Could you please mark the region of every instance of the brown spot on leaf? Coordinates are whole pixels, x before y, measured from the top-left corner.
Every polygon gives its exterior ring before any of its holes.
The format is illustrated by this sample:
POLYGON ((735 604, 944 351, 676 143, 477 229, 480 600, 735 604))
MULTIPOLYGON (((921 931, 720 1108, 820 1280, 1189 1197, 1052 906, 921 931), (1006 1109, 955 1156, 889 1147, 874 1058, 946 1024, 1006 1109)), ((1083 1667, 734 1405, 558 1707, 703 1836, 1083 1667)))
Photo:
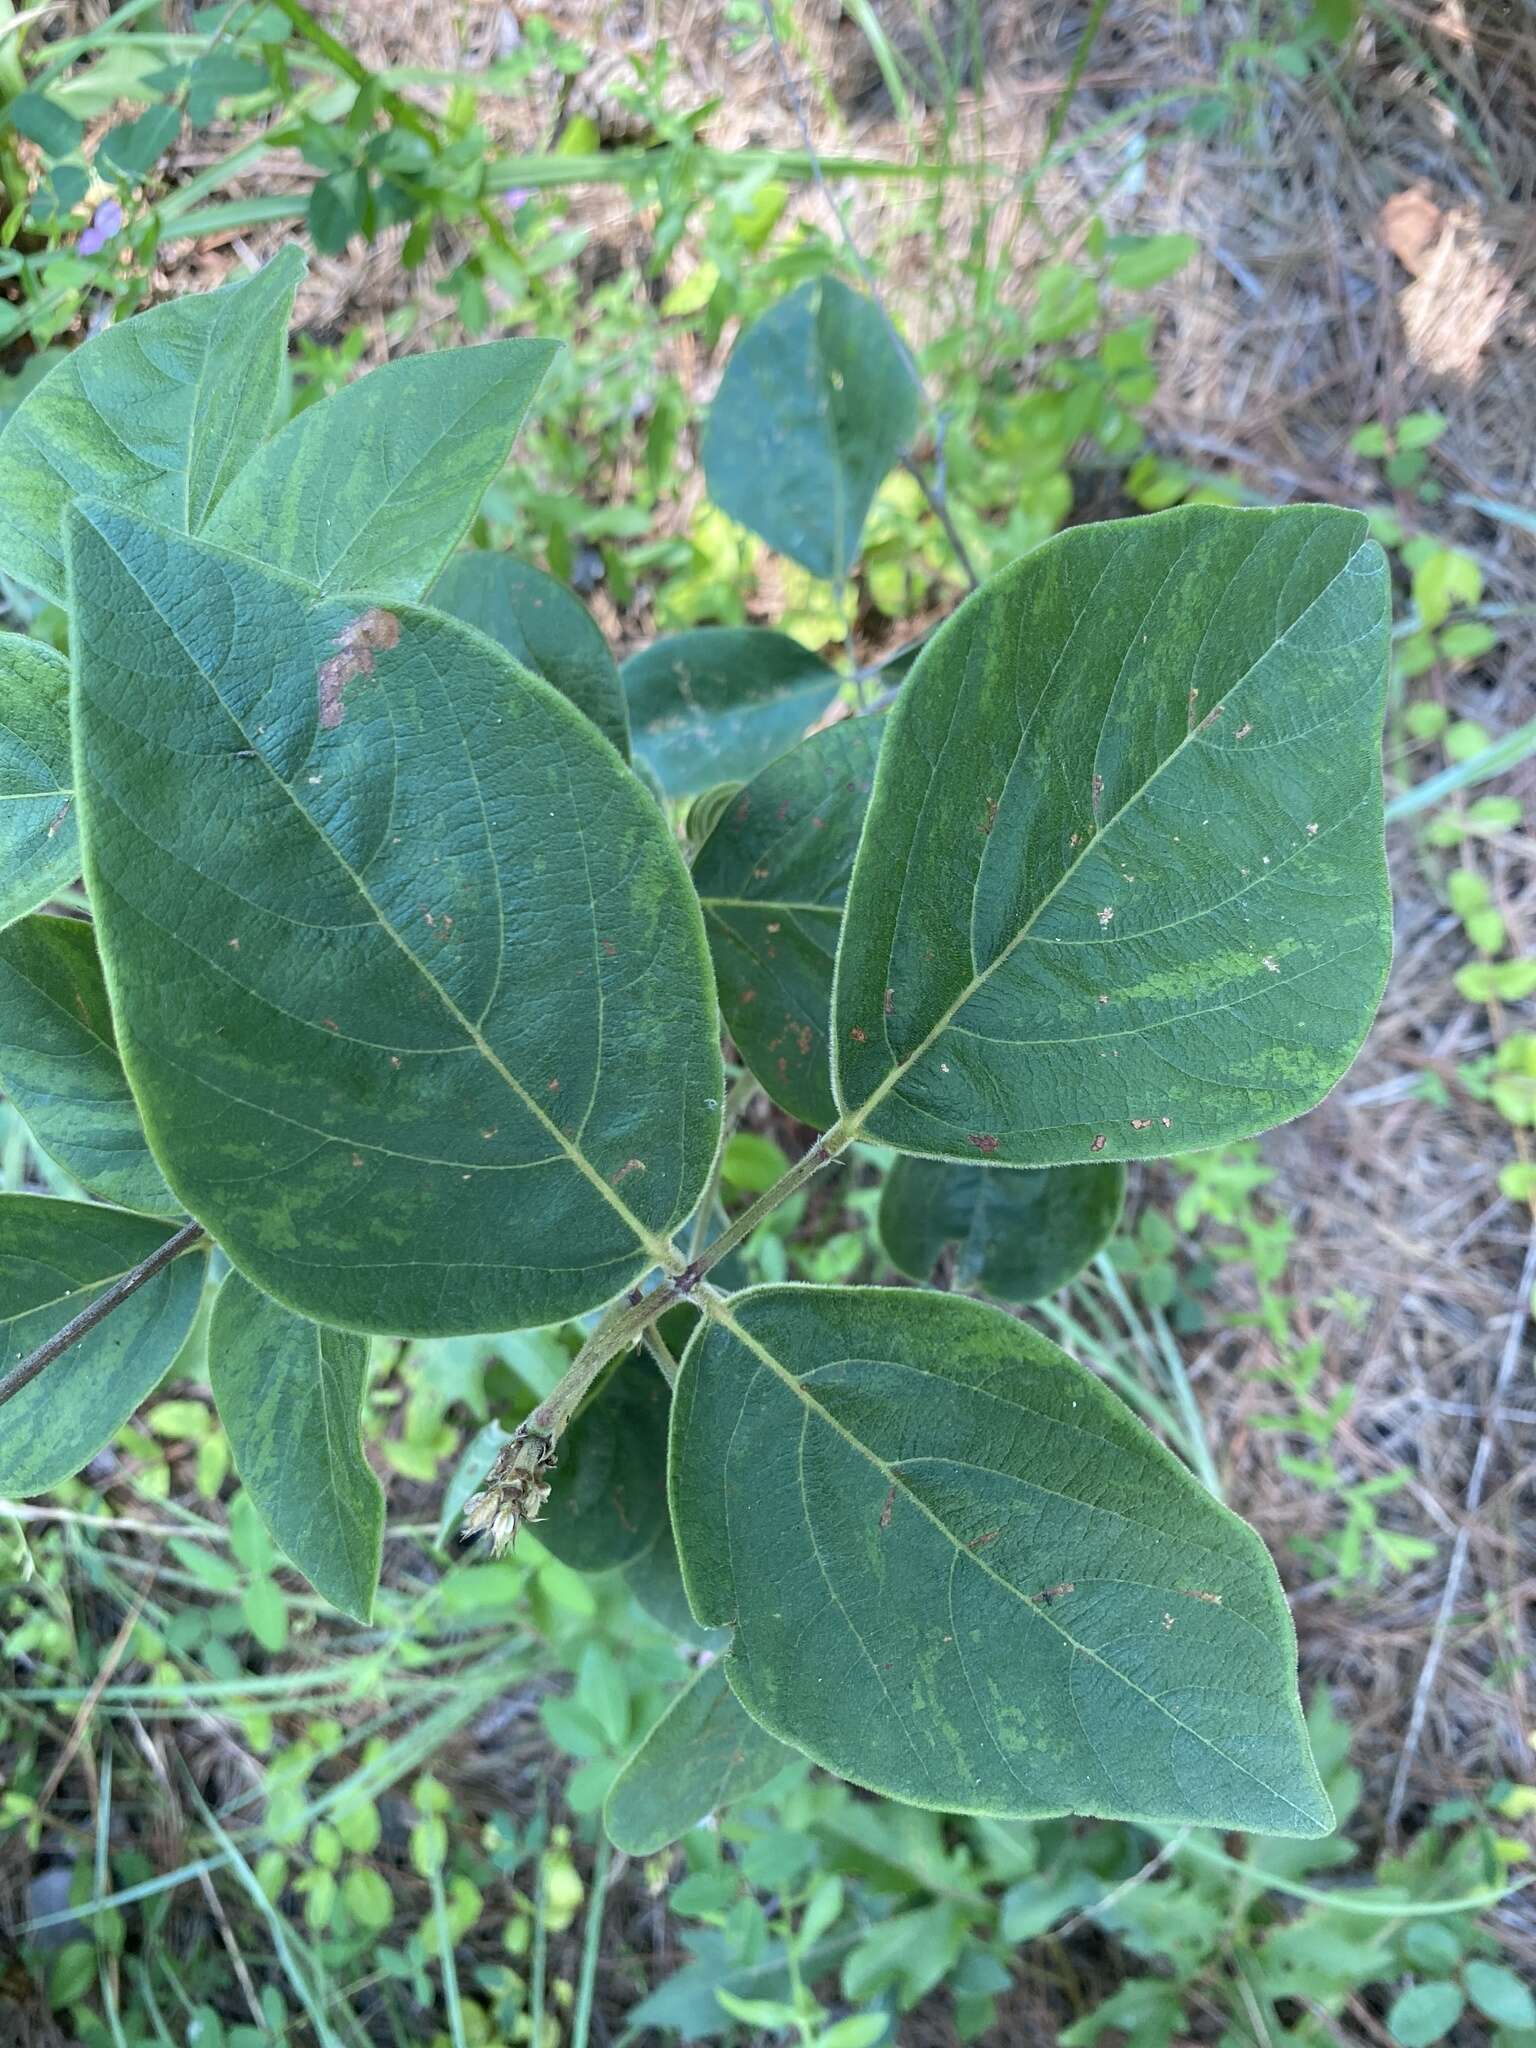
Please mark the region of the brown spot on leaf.
POLYGON ((395 648, 401 635, 398 616, 379 607, 370 607, 340 631, 331 643, 336 652, 317 670, 318 713, 320 726, 333 730, 344 721, 343 693, 350 682, 373 674, 375 653, 395 648))
POLYGON ((985 800, 986 815, 982 828, 984 834, 990 836, 995 824, 999 809, 999 804, 997 799, 988 796, 985 800))
POLYGON ((970 1133, 967 1141, 981 1153, 988 1155, 996 1153, 999 1148, 999 1139, 995 1135, 988 1133, 970 1133))
POLYGON ((50 839, 54 838, 62 826, 69 812, 74 799, 70 796, 63 804, 50 822, 46 829, 46 836, 50 839))
POLYGON ((879 1519, 879 1527, 883 1530, 890 1526, 897 1489, 894 1482, 889 1489, 882 1508, 879 1519))
POLYGON ((755 988, 751 988, 742 991, 740 1001, 745 1006, 755 1002, 757 998, 757 992, 755 988))
POLYGON ((637 1158, 631 1158, 614 1174, 610 1178, 610 1186, 618 1187, 627 1177, 636 1172, 642 1173, 646 1171, 645 1163, 637 1158))
POLYGON ((1223 1605, 1223 1596, 1215 1592, 1199 1589, 1178 1589, 1185 1597, 1200 1601, 1204 1603, 1219 1606, 1223 1605))
POLYGON ((801 1027, 797 1035, 797 1041, 798 1049, 802 1057, 809 1056, 813 1040, 813 1032, 811 1026, 807 1025, 801 1027))
POLYGON ((362 1155, 354 1152, 351 1156, 351 1166, 356 1169, 363 1167, 364 1161, 362 1155))
POLYGON ((1075 1591, 1075 1582, 1065 1581, 1042 1589, 1029 1598, 1034 1602, 1039 1602, 1049 1606, 1056 1601, 1069 1595, 1075 1591))
POLYGON ((1240 741, 1250 735, 1254 729, 1252 722, 1245 722, 1237 731, 1234 736, 1235 740, 1240 741))
POLYGON ((1150 1118, 1131 1118, 1131 1127, 1136 1130, 1142 1130, 1150 1127, 1153 1120, 1150 1118))
POLYGON ((864 1044, 867 1039, 867 1034, 861 1027, 855 1026, 850 1029, 850 1036, 855 1043, 864 1044))
POLYGON ((616 957, 617 949, 615 942, 605 937, 601 942, 603 954, 607 958, 611 959, 616 957))
POLYGON ((1102 1152, 1107 1143, 1107 1134, 1099 1134, 1093 1139, 1090 1150, 1094 1153, 1102 1152))
POLYGON ((329 1017, 324 1017, 321 1021, 323 1027, 330 1031, 335 1032, 339 1031, 339 1026, 335 1020, 329 1017))
POLYGON ((886 987, 884 994, 883 1005, 884 1015, 888 1017, 893 1014, 894 1004, 894 988, 886 987))
POLYGON ((1003 1532, 999 1529, 994 1529, 983 1533, 968 1541, 965 1547, 972 1551, 981 1549, 996 1541, 1003 1532))
POLYGON ((547 1085, 547 1092, 552 1093, 558 1093, 561 1085, 558 1079, 552 1078, 547 1085))

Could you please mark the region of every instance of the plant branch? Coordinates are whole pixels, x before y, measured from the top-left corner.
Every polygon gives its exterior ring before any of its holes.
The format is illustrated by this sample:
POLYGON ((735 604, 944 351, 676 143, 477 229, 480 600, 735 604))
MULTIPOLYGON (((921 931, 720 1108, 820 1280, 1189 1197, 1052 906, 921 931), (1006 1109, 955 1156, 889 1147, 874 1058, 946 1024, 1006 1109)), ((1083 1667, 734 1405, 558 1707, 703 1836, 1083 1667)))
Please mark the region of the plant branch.
POLYGON ((6 1404, 27 1387, 45 1368, 98 1325, 134 1293, 168 1267, 177 1257, 206 1239, 201 1225, 191 1221, 166 1240, 157 1250, 115 1282, 0 1380, 0 1407, 6 1404))
POLYGON ((755 1076, 748 1072, 741 1075, 733 1082, 726 1099, 723 1112, 721 1137, 707 1183, 696 1212, 689 1244, 689 1259, 697 1259, 703 1250, 718 1197, 726 1149, 733 1131, 747 1104, 760 1088, 755 1076))

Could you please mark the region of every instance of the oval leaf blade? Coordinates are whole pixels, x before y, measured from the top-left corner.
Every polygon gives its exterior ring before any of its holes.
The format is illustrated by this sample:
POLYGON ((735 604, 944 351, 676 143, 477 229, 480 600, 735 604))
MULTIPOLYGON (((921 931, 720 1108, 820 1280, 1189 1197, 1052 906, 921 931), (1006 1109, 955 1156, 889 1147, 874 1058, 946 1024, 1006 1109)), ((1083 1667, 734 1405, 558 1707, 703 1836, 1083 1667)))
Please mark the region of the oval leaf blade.
POLYGON ((604 1805, 604 1824, 614 1845, 628 1855, 647 1856, 660 1851, 719 1808, 761 1790, 796 1754, 753 1721, 727 1686, 722 1665, 717 1660, 701 1667, 672 1701, 616 1777, 604 1805))
POLYGON ((471 551, 454 555, 430 593, 432 606, 485 632, 515 659, 554 686, 607 737, 627 761, 629 754, 628 718, 619 671, 598 626, 576 596, 553 577, 511 556, 487 551, 471 551))
POLYGON ((207 538, 291 573, 320 591, 360 590, 389 601, 416 600, 427 590, 458 544, 489 484, 504 464, 512 441, 558 344, 516 339, 398 359, 357 380, 296 416, 246 464, 207 527, 207 538))
POLYGON ((45 903, 79 875, 80 861, 72 789, 68 705, 69 669, 65 658, 46 645, 12 634, 0 634, 0 927, 45 903))
POLYGON ((580 1411, 559 1442, 559 1483, 536 1531, 542 1544, 563 1562, 580 1571, 601 1572, 634 1562, 657 1543, 666 1525, 666 1450, 670 1393, 645 1356, 628 1354, 595 1397, 580 1411))
POLYGON ((902 1156, 896 1160, 882 1188, 878 1217, 879 1237, 893 1266, 913 1279, 926 1281, 947 1244, 956 1246, 954 1284, 1015 1304, 1037 1300, 1063 1286, 1103 1248, 1115 1230, 1124 1203, 1125 1169, 1120 1165, 1025 1169, 991 1168, 902 1156))
POLYGON ((1200 507, 1063 533, 995 578, 934 635, 895 704, 849 894, 837 971, 834 1093, 866 1135, 916 1153, 1030 1166, 1146 1156, 1247 1137, 1314 1106, 1351 1063, 1380 997, 1391 952, 1378 747, 1387 669, 1389 604, 1385 564, 1360 515, 1316 506, 1256 512, 1200 507))
POLYGON ((830 1083, 829 1041, 833 972, 842 907, 873 780, 883 719, 849 718, 813 734, 772 763, 733 797, 694 861, 693 880, 704 910, 723 1014, 743 1059, 774 1101, 799 1119, 825 1129, 837 1116, 830 1083))
MULTIPOLYGON (((0 1410, 0 1493, 15 1498, 43 1492, 82 1468, 153 1391, 187 1338, 197 1312, 208 1259, 205 1245, 177 1257, 46 1368, 0 1410)), ((169 1225, 92 1204, 21 1194, 0 1194, 0 1332, 4 1341, 4 1370, 13 1367, 92 1303, 101 1291, 155 1253, 172 1233, 169 1225)))
POLYGON ((233 1271, 219 1288, 208 1333, 209 1381, 240 1477, 273 1540, 326 1600, 362 1623, 370 1620, 378 1580, 385 1508, 383 1491, 364 1453, 360 1423, 370 1352, 367 1338, 321 1326, 291 1313, 233 1271))
POLYGON ((715 1006, 701 918, 676 846, 652 803, 578 712, 480 636, 434 613, 321 596, 257 564, 106 511, 73 515, 76 761, 89 883, 124 1066, 168 1184, 254 1282, 298 1312, 339 1327, 429 1336, 533 1326, 598 1306, 667 1254, 667 1237, 698 1200, 713 1156, 722 1090, 715 1006))
POLYGON ((47 373, 0 430, 0 566, 61 605, 66 602, 63 520, 68 504, 87 495, 191 533, 200 530, 243 463, 270 430, 280 393, 293 295, 306 266, 300 249, 290 245, 258 273, 208 293, 178 297, 91 337, 47 373))
POLYGON ((124 1207, 164 1218, 182 1214, 150 1154, 119 1057, 92 925, 77 919, 34 914, 0 934, 0 1084, 42 1148, 93 1194, 124 1207))
POLYGON ((882 479, 915 437, 921 399, 915 373, 879 306, 833 277, 806 282, 769 309, 735 344, 706 424, 702 453, 710 496, 721 509, 823 580, 842 582, 856 558, 867 513, 882 479))
POLYGON ((683 797, 755 775, 765 764, 792 746, 829 706, 839 687, 839 676, 822 659, 786 635, 764 628, 705 627, 663 638, 627 660, 621 669, 635 756, 654 774, 666 797, 683 797))
POLYGON ((1311 1760, 1295 1688, 1295 1637, 1274 1568, 1255 1534, 1217 1503, 1095 1378, 1006 1313, 949 1294, 770 1286, 712 1305, 681 1366, 674 1404, 670 1502, 686 1583, 698 1619, 737 1630, 725 1669, 753 1718, 830 1769, 889 1796, 940 1809, 1024 1816, 1071 1812, 1304 1835, 1326 1832, 1333 1820, 1311 1760))

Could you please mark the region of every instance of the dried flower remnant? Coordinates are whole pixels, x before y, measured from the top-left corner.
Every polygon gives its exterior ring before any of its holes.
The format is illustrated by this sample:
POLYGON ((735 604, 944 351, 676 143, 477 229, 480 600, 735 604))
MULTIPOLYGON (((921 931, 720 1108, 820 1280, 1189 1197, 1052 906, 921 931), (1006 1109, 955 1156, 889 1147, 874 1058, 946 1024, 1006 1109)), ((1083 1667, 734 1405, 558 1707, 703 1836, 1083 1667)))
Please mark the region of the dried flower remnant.
POLYGON ((546 1476, 556 1465, 552 1440, 538 1431, 519 1430, 497 1456, 483 1488, 466 1503, 460 1541, 488 1535, 493 1556, 499 1556, 511 1548, 521 1527, 538 1521, 551 1489, 546 1476))

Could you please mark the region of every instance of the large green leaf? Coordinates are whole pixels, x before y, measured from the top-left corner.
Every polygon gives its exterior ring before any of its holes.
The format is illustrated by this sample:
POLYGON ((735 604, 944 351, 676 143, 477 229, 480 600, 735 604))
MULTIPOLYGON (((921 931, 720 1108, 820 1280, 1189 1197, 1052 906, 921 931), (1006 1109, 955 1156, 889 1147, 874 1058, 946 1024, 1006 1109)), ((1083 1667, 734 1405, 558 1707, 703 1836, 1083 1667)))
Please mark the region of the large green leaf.
POLYGON ((883 719, 848 719, 813 734, 762 771, 732 799, 696 858, 692 875, 703 906, 724 1017, 743 1059, 776 1103, 805 1122, 825 1128, 837 1115, 831 1091, 828 1045, 834 963, 842 906, 871 789, 883 719))
POLYGON ((665 1518, 655 1543, 624 1567, 623 1578, 639 1608, 662 1628, 702 1650, 717 1651, 728 1645, 729 1631, 700 1627, 689 1606, 669 1519, 665 1518))
POLYGON ((543 1545, 570 1567, 584 1571, 604 1571, 635 1561, 655 1545, 666 1526, 666 1451, 670 1393, 664 1381, 642 1354, 628 1355, 565 1432, 559 1443, 558 1478, 537 1532, 543 1545))
POLYGON ((1112 1235, 1124 1204, 1125 1172, 1123 1165, 1086 1165, 1041 1169, 1011 1169, 900 1157, 886 1178, 878 1212, 879 1236, 892 1264, 914 1279, 927 1280, 946 1245, 956 1246, 954 1284, 1012 1303, 1030 1302, 1055 1291, 1091 1260, 1112 1235))
POLYGON ((629 733, 625 698, 616 663, 598 626, 574 594, 548 574, 511 556, 487 551, 468 551, 453 556, 430 593, 433 606, 485 632, 525 667, 544 677, 595 724, 627 760, 629 753, 629 733))
MULTIPOLYGON (((0 1410, 0 1494, 21 1498, 56 1485, 85 1465, 154 1389, 171 1364, 194 1323, 207 1265, 205 1247, 180 1255, 48 1366, 0 1410)), ((15 1365, 86 1308, 108 1286, 152 1255, 172 1233, 170 1225, 96 1205, 23 1194, 0 1194, 0 1327, 4 1370, 15 1365)))
POLYGON ((241 1480, 274 1541, 324 1598, 359 1621, 370 1620, 379 1573, 384 1517, 384 1494, 364 1453, 360 1417, 368 1370, 368 1338, 320 1326, 284 1308, 233 1271, 219 1288, 208 1335, 209 1379, 241 1480))
POLYGON ((102 509, 73 515, 76 764, 87 872, 123 1062, 167 1182, 255 1283, 301 1313, 340 1327, 438 1336, 549 1323, 606 1301, 658 1258, 700 1194, 715 1148, 722 1088, 715 1005, 700 912, 666 824, 608 746, 564 699, 469 629, 432 613, 319 595, 255 563, 102 509))
POLYGON ((58 603, 66 600, 63 517, 69 503, 88 496, 195 534, 216 508, 239 468, 269 432, 280 396, 289 314, 305 261, 297 246, 287 247, 260 272, 207 294, 181 296, 94 335, 48 372, 0 430, 0 567, 58 603))
POLYGON ((1378 743, 1387 668, 1389 599, 1384 559, 1359 515, 1315 506, 1252 512, 1204 507, 1065 532, 1000 574, 937 632, 901 691, 891 717, 845 912, 835 994, 834 1093, 866 1135, 917 1153, 1027 1165, 1148 1156, 1246 1137, 1312 1107, 1350 1064, 1381 994, 1391 949, 1378 743))
POLYGON ((720 1661, 702 1666, 676 1696, 623 1767, 609 1789, 603 1819, 611 1841, 627 1855, 646 1856, 657 1853, 719 1808, 761 1790, 796 1754, 752 1720, 729 1689, 720 1661))
POLYGON ((622 673, 635 755, 654 774, 666 796, 686 796, 749 777, 796 742, 823 713, 839 689, 839 678, 825 661, 786 635, 764 628, 705 627, 664 638, 624 662, 622 673))
POLYGON ((320 591, 361 591, 390 602, 417 600, 428 589, 461 539, 486 489, 502 466, 526 409, 556 350, 555 343, 518 340, 402 358, 379 368, 299 414, 246 464, 208 525, 207 538, 295 575, 320 591))
POLYGON ((701 1621, 736 1627, 726 1671, 740 1700, 767 1729, 853 1781, 921 1806, 1020 1816, 1073 1812, 1311 1835, 1333 1823, 1307 1747, 1295 1686, 1295 1638, 1275 1571, 1257 1536, 1209 1495, 1094 1377, 1004 1312, 950 1294, 772 1286, 715 1305, 684 1358, 675 1395, 670 1474, 672 1513, 690 1600, 701 1621))
POLYGON ((82 920, 34 914, 0 934, 0 1084, 43 1148, 94 1195, 129 1209, 175 1218, 180 1212, 148 1150, 142 1126, 121 1065, 92 926, 82 920))
POLYGON ((0 927, 47 901, 78 876, 80 864, 72 791, 68 710, 68 663, 47 645, 12 634, 0 634, 0 927))
POLYGON ((820 578, 842 581, 856 558, 865 519, 880 483, 914 438, 920 413, 920 390, 911 364, 879 306, 832 277, 805 283, 775 305, 737 340, 706 424, 702 452, 710 496, 719 507, 820 578))

